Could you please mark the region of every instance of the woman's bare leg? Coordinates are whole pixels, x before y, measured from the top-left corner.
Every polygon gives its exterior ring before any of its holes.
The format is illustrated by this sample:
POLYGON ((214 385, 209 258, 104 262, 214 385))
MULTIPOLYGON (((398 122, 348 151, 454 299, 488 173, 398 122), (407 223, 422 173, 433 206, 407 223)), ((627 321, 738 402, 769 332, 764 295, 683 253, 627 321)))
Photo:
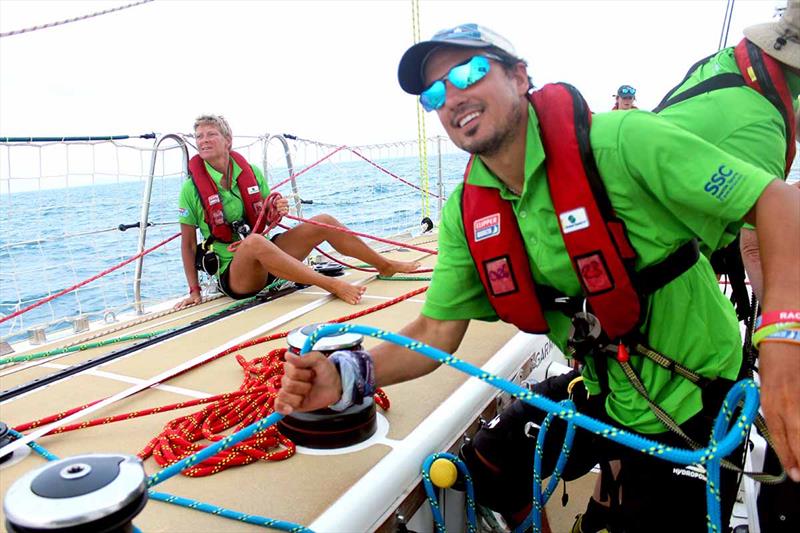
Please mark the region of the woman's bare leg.
POLYGON ((348 283, 342 280, 322 275, 312 269, 268 240, 262 235, 250 235, 239 246, 230 267, 230 285, 232 290, 238 293, 248 293, 260 290, 264 287, 269 273, 281 278, 308 285, 315 285, 335 295, 350 304, 358 304, 366 288, 348 283))
MULTIPOLYGON (((314 247, 325 241, 341 254, 356 258, 375 267, 382 276, 390 276, 396 273, 407 273, 419 269, 420 263, 415 261, 398 261, 389 259, 376 252, 357 236, 333 229, 306 223, 302 223, 280 235, 275 244, 290 255, 300 260, 305 259, 314 247)), ((310 219, 330 225, 345 228, 340 222, 330 215, 322 214, 310 219)))

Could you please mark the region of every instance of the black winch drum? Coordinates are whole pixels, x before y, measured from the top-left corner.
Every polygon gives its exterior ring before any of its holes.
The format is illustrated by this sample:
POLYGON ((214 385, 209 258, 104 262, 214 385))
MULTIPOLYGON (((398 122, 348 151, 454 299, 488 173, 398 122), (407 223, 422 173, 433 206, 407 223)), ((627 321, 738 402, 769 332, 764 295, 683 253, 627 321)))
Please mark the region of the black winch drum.
MULTIPOLYGON (((278 423, 279 431, 300 446, 318 449, 331 449, 345 447, 359 443, 371 437, 377 430, 376 410, 373 398, 365 398, 363 403, 354 405, 343 411, 339 412, 327 408, 305 413, 295 412, 282 418, 278 423)), ((324 337, 315 343, 312 350, 321 352, 328 356, 338 350, 362 350, 363 335, 349 332, 342 334, 324 337)), ((321 324, 311 324, 291 331, 287 338, 289 346, 288 350, 299 355, 306 340, 321 324)))
POLYGON ((141 460, 132 455, 90 454, 53 461, 24 475, 13 484, 6 493, 3 504, 7 530, 12 533, 117 533, 128 533, 133 531, 132 521, 144 507, 147 500, 146 476, 141 460))

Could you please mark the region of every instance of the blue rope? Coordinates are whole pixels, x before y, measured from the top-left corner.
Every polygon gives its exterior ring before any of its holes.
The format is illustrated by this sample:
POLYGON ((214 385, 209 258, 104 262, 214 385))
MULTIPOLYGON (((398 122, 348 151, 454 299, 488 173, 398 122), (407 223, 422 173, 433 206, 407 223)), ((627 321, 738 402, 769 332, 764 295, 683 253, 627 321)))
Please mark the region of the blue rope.
POLYGON ((475 503, 473 483, 466 465, 455 455, 445 452, 431 454, 427 457, 422 466, 422 473, 424 486, 432 511, 437 532, 445 532, 446 529, 439 505, 437 495, 430 477, 430 469, 432 464, 436 459, 443 458, 451 461, 461 473, 466 485, 467 505, 467 519, 468 531, 471 533, 477 532, 477 521, 475 509, 475 503))
MULTIPOLYGON (((27 444, 31 449, 47 460, 50 461, 58 460, 59 458, 37 443, 32 441, 27 444)), ((15 437, 15 439, 21 439, 24 435, 8 427, 8 433, 15 437)))
POLYGON ((263 516, 246 514, 190 499, 154 491, 148 490, 149 496, 155 500, 203 512, 262 527, 292 532, 310 533, 311 530, 301 525, 290 522, 268 518, 263 516))
MULTIPOLYGON (((743 440, 757 413, 759 400, 758 388, 750 378, 739 382, 731 388, 715 421, 714 430, 708 447, 695 450, 675 448, 609 425, 575 411, 572 406, 560 404, 508 381, 493 375, 440 350, 403 336, 367 326, 344 324, 322 325, 307 338, 301 353, 307 353, 321 337, 340 334, 351 331, 394 343, 427 356, 488 383, 531 405, 567 421, 568 426, 576 425, 625 446, 658 458, 680 464, 705 464, 707 471, 707 521, 708 531, 714 533, 722 531, 719 492, 720 463, 722 458, 730 454, 743 440), (740 414, 735 419, 730 405, 736 406, 743 402, 740 414)), ((533 527, 536 532, 541 529, 541 514, 535 509, 541 506, 541 499, 537 498, 532 510, 533 527)), ((541 430, 537 443, 537 453, 544 440, 541 430)), ((566 460, 563 448, 559 461, 566 460)))
POLYGON ((150 476, 147 481, 147 486, 152 487, 180 473, 184 470, 190 469, 196 464, 215 455, 219 452, 240 442, 248 438, 254 434, 267 428, 280 420, 284 416, 279 413, 273 413, 266 417, 244 428, 238 432, 227 436, 214 444, 210 445, 198 452, 175 463, 150 476))
MULTIPOLYGON (((553 412, 547 414, 541 425, 537 438, 534 459, 533 486, 533 498, 531 511, 524 521, 513 531, 521 533, 533 526, 534 533, 539 533, 544 507, 555 490, 559 482, 574 440, 575 432, 575 424, 571 421, 566 421, 567 427, 564 441, 553 473, 550 478, 548 486, 543 495, 541 489, 542 482, 541 471, 542 467, 541 463, 544 452, 544 444, 547 432, 554 418, 553 412)), ((571 400, 560 401, 561 406, 574 411, 575 407, 571 400)))

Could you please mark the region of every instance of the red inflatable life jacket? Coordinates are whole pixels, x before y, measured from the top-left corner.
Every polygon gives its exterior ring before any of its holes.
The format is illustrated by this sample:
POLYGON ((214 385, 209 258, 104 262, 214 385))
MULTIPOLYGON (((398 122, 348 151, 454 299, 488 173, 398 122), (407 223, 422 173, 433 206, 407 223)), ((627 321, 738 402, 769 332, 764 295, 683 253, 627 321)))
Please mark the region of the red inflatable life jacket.
POLYGON ((764 96, 778 109, 784 120, 787 146, 786 147, 786 156, 785 175, 788 175, 793 160, 796 152, 796 124, 792 102, 792 96, 789 91, 781 63, 767 54, 747 39, 743 39, 734 49, 734 56, 746 84, 764 96))
MULTIPOLYGON (((562 83, 546 85, 529 96, 539 120, 544 149, 549 190, 566 248, 591 310, 597 316, 609 340, 615 340, 633 331, 640 323, 642 301, 635 285, 633 265, 636 254, 629 241, 622 221, 615 216, 596 167, 589 141, 591 114, 585 101, 574 87, 562 83)), ((549 331, 530 268, 529 258, 511 204, 501 198, 498 190, 471 185, 467 182, 474 156, 465 173, 462 201, 462 213, 468 246, 491 304, 501 319, 531 333, 545 333, 549 331)))
MULTIPOLYGON (((204 160, 198 155, 194 155, 189 162, 188 166, 190 175, 196 187, 203 206, 205 220, 211 230, 213 236, 218 240, 224 242, 233 242, 233 231, 231 226, 224 218, 222 202, 216 184, 206 169, 204 160)), ((231 151, 230 156, 240 168, 241 172, 237 179, 238 188, 244 205, 245 217, 250 227, 255 231, 255 226, 263 204, 263 200, 257 180, 251 167, 244 157, 235 151, 231 151)))

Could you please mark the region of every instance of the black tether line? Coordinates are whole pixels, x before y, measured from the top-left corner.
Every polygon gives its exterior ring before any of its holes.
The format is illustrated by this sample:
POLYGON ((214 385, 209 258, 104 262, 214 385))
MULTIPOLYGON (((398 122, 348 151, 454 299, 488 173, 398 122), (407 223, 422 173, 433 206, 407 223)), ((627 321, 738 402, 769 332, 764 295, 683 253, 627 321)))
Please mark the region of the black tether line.
POLYGON ((39 388, 56 382, 68 377, 106 363, 126 355, 134 353, 144 348, 152 346, 178 335, 182 334, 231 315, 296 291, 299 287, 293 286, 258 296, 251 302, 198 320, 182 327, 119 350, 111 352, 95 359, 91 359, 48 375, 0 392, 0 402, 8 400, 27 392, 33 391, 39 388))
POLYGON ((733 9, 735 0, 728 0, 726 7, 726 11, 723 19, 723 23, 719 40, 718 45, 718 50, 721 50, 727 46, 728 35, 732 19, 733 9))

